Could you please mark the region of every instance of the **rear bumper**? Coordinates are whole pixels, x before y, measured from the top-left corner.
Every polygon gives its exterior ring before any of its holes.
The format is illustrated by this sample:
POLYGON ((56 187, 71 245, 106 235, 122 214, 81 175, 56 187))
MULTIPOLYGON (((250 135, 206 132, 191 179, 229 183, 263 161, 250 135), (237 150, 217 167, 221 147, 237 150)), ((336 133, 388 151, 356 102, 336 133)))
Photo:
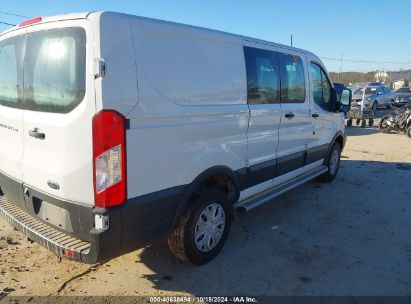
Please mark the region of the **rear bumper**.
POLYGON ((0 215, 15 228, 37 243, 50 250, 59 256, 89 264, 96 263, 110 259, 145 246, 156 241, 167 237, 170 232, 174 217, 185 187, 177 187, 160 192, 130 199, 121 206, 113 208, 105 209, 86 206, 64 201, 48 196, 26 186, 0 173, 0 215), (67 213, 70 219, 69 231, 56 225, 47 221, 47 218, 41 217, 38 206, 40 200, 57 207, 67 213), (105 231, 94 228, 94 219, 96 214, 109 216, 109 228, 105 231), (22 189, 28 189, 25 196, 22 189))
MULTIPOLYGON (((93 228, 87 231, 81 231, 82 237, 87 232, 89 236, 85 239, 79 239, 80 235, 76 236, 63 230, 53 226, 41 219, 32 215, 26 210, 22 209, 8 199, 5 194, 0 197, 0 215, 15 228, 32 240, 60 256, 84 263, 91 264, 106 260, 122 254, 122 247, 121 214, 120 210, 114 210, 105 213, 110 215, 110 219, 113 223, 107 231, 103 231, 93 228)), ((71 212, 70 217, 76 217, 76 214, 71 212)), ((90 216, 94 212, 90 207, 90 216)))

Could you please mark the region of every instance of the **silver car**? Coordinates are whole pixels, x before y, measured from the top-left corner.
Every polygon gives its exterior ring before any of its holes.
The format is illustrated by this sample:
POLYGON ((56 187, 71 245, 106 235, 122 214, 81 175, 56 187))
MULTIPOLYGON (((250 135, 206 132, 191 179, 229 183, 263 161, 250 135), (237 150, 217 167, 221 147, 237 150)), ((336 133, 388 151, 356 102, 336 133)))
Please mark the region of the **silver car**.
POLYGON ((411 87, 403 87, 394 92, 396 96, 394 106, 399 106, 410 105, 411 107, 411 87))
POLYGON ((360 88, 354 91, 352 99, 352 106, 361 106, 362 102, 365 108, 371 108, 374 110, 381 107, 390 108, 396 97, 394 93, 390 91, 387 87, 381 86, 365 86, 367 87, 360 88))

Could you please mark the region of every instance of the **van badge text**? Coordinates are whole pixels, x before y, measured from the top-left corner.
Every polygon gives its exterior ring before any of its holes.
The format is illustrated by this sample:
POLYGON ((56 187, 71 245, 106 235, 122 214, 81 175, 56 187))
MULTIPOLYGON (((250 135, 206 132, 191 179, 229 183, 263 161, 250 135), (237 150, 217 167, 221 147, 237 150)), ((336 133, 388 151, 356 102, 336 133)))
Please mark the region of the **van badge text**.
POLYGON ((0 123, 0 127, 4 128, 8 130, 15 131, 13 132, 18 132, 18 129, 12 126, 10 126, 0 123))

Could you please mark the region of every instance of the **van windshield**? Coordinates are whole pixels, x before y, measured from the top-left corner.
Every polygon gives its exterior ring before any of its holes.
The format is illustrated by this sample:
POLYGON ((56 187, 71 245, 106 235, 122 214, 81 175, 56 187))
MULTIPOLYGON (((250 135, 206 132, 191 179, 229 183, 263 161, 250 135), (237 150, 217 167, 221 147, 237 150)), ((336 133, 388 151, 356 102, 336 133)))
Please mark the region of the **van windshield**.
POLYGON ((61 113, 67 113, 74 109, 83 99, 85 94, 86 35, 84 30, 79 28, 63 28, 36 32, 20 37, 7 39, 0 43, 0 101, 2 105, 37 111, 61 113))

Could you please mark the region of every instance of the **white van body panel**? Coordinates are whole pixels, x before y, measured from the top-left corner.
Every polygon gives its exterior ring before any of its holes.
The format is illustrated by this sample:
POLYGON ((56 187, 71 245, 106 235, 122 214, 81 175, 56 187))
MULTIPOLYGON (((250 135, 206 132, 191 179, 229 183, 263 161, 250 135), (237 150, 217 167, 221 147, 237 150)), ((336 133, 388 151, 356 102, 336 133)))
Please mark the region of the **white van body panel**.
POLYGON ((96 95, 96 102, 97 112, 103 109, 114 109, 125 116, 132 111, 138 101, 136 58, 139 56, 135 54, 133 39, 130 23, 129 16, 124 14, 100 12, 90 14, 87 19, 91 21, 93 26, 94 38, 94 49, 95 59, 101 59, 105 61, 107 70, 104 77, 99 77, 95 79, 96 95))
POLYGON ((86 32, 87 41, 86 48, 86 85, 85 96, 81 103, 72 111, 66 114, 24 110, 24 156, 22 162, 23 182, 33 188, 61 199, 89 205, 94 205, 92 146, 92 130, 91 119, 96 113, 94 86, 93 63, 94 56, 92 27, 89 21, 83 19, 43 23, 28 28, 28 33, 53 29, 75 27, 82 27, 86 32), (39 132, 45 133, 46 138, 42 140, 31 137, 28 131, 38 128, 39 132), (59 184, 59 189, 52 189, 48 184, 48 180, 59 184))
POLYGON ((199 174, 213 166, 223 165, 234 171, 245 167, 247 148, 246 132, 248 127, 249 112, 246 99, 246 78, 244 58, 240 39, 226 39, 221 33, 205 32, 194 28, 154 21, 143 18, 130 18, 135 42, 139 92, 139 102, 135 109, 126 117, 132 122, 127 133, 128 171, 128 197, 134 197, 162 189, 191 183, 199 174), (173 76, 167 78, 162 71, 169 71, 173 76))

